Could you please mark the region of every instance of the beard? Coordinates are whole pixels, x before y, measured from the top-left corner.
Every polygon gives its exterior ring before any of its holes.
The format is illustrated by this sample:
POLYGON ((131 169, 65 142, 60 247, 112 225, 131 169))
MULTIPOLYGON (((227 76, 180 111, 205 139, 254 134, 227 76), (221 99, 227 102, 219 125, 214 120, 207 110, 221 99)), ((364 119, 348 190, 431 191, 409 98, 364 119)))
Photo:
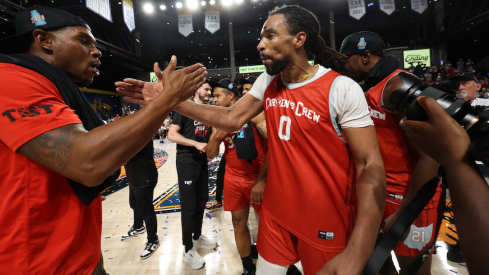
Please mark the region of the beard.
POLYGON ((289 62, 289 58, 288 56, 284 56, 284 58, 280 59, 275 59, 272 57, 268 57, 271 61, 272 59, 272 64, 269 66, 265 65, 267 74, 272 75, 276 75, 278 74, 285 69, 289 62))
POLYGON ((207 103, 209 99, 210 98, 205 95, 206 94, 201 94, 200 92, 198 93, 197 93, 200 100, 206 103, 207 103))

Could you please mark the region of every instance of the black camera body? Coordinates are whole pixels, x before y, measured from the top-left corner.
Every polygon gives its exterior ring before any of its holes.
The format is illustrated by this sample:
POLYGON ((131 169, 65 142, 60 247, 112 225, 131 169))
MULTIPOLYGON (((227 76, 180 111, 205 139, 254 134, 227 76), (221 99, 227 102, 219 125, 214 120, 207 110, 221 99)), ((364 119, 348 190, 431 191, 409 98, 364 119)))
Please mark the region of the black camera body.
POLYGON ((471 106, 469 102, 440 90, 432 86, 423 86, 422 82, 417 78, 409 73, 402 72, 398 74, 404 85, 390 94, 388 105, 389 107, 406 115, 406 119, 413 120, 424 121, 428 120, 428 116, 425 110, 419 104, 416 99, 419 96, 426 96, 434 98, 452 118, 456 120, 467 132, 471 140, 471 145, 469 151, 475 159, 483 162, 489 168, 489 116, 477 110, 471 106))

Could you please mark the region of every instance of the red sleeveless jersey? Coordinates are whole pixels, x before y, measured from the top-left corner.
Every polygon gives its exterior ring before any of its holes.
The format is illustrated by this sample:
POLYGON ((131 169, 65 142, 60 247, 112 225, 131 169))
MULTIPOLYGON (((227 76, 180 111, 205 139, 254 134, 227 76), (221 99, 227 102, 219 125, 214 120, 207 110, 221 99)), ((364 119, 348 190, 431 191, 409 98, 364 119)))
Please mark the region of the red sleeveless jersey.
MULTIPOLYGON (((381 107, 384 105, 382 98, 384 92, 385 86, 390 79, 400 73, 406 71, 398 69, 365 93, 371 116, 374 122, 382 158, 384 162, 387 184, 387 201, 397 204, 400 204, 408 191, 414 168, 416 164, 416 160, 411 158, 409 146, 404 134, 399 125, 399 119, 390 112, 381 107)), ((426 208, 431 208, 436 207, 439 199, 440 187, 438 187, 437 194, 429 203, 426 208)))
POLYGON ((387 196, 400 195, 405 196, 407 192, 415 164, 415 161, 411 159, 409 147, 404 135, 399 125, 399 119, 390 112, 381 107, 384 105, 382 99, 385 86, 390 79, 401 72, 406 72, 403 70, 397 69, 382 81, 365 93, 371 116, 374 122, 382 158, 384 162, 387 184, 387 196))
MULTIPOLYGON (((234 141, 235 136, 243 132, 242 129, 236 133, 230 133, 225 137, 222 140, 225 146, 225 151, 224 156, 226 160, 226 165, 225 170, 227 176, 237 177, 244 176, 257 176, 260 170, 264 163, 266 156, 267 148, 266 141, 260 135, 255 127, 252 124, 255 142, 255 147, 258 153, 257 159, 253 160, 251 164, 245 159, 238 159, 235 146, 234 141)), ((242 127, 249 127, 249 124, 247 124, 242 127)))
POLYGON ((333 111, 333 93, 337 80, 344 77, 330 69, 312 81, 303 83, 284 85, 280 75, 275 76, 266 88, 264 95, 264 107, 267 125, 269 153, 269 163, 267 181, 262 207, 264 214, 299 238, 317 249, 328 252, 339 252, 344 250, 356 218, 356 204, 354 163, 349 149, 342 136, 338 126, 331 115, 333 111))

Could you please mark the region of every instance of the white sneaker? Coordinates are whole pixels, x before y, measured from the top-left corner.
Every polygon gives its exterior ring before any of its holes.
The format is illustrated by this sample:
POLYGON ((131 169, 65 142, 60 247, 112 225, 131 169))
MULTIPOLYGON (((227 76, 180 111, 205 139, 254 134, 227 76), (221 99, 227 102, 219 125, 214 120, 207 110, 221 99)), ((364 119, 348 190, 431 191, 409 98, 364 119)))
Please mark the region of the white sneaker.
POLYGON ((217 247, 217 242, 216 240, 212 240, 203 235, 201 235, 198 240, 193 240, 193 244, 195 248, 202 248, 209 249, 213 249, 217 247))
POLYGON ((186 253, 184 253, 183 258, 184 262, 185 262, 190 265, 191 268, 197 270, 202 268, 205 266, 205 262, 204 260, 195 249, 195 247, 194 247, 186 253))

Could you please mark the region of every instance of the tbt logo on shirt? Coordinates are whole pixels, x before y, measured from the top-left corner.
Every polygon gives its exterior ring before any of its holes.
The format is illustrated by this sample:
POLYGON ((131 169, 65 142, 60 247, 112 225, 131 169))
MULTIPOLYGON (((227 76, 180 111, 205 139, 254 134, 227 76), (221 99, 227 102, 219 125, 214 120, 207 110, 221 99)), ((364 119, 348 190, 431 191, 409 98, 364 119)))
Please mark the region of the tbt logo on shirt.
POLYGON ((17 109, 11 109, 7 110, 2 113, 3 116, 9 118, 10 122, 15 122, 18 118, 33 117, 38 116, 44 114, 48 114, 52 113, 52 109, 53 105, 43 105, 41 106, 37 106, 25 107, 17 109))

